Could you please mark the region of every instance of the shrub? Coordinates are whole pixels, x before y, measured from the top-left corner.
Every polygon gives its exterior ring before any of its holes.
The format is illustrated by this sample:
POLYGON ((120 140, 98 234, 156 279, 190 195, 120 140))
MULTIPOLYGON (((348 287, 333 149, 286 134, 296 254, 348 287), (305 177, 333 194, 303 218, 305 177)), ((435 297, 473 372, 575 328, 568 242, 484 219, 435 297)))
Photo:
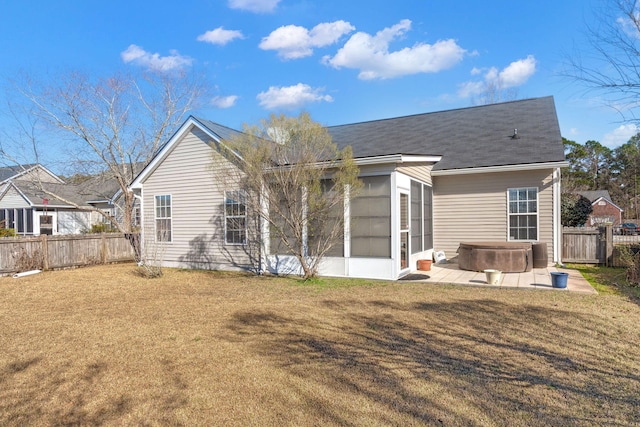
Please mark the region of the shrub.
POLYGON ((563 226, 576 227, 584 226, 588 217, 592 212, 591 202, 583 196, 573 194, 563 193, 561 199, 561 221, 563 226))
POLYGON ((3 237, 15 237, 16 235, 15 230, 11 228, 0 228, 0 238, 3 237))
POLYGON ((627 279, 630 284, 636 286, 640 285, 640 252, 635 255, 633 264, 627 269, 627 279))
POLYGON ((136 273, 140 276, 148 279, 161 277, 163 274, 162 268, 158 265, 149 264, 140 262, 136 271, 136 273))
POLYGON ((90 229, 86 231, 90 234, 108 233, 117 232, 117 229, 110 224, 106 223, 95 223, 97 224, 92 224, 90 229))
POLYGON ((14 267, 15 271, 20 272, 35 270, 39 270, 43 269, 44 263, 43 253, 39 250, 35 250, 30 253, 24 249, 20 249, 20 251, 13 254, 14 262, 14 267))

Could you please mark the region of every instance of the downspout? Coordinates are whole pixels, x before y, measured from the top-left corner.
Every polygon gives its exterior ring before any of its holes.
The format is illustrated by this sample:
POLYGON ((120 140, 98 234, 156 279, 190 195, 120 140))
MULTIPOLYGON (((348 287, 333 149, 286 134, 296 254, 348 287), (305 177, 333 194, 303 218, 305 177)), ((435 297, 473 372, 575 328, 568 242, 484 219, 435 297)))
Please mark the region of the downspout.
POLYGON ((269 262, 268 257, 270 253, 270 232, 269 223, 267 219, 269 212, 269 204, 268 200, 264 195, 266 192, 263 185, 259 198, 259 204, 260 214, 258 215, 260 224, 260 230, 258 230, 260 237, 259 248, 260 252, 259 257, 259 267, 260 274, 264 274, 269 267, 269 262))
POLYGON ((140 242, 139 240, 140 248, 140 262, 142 262, 143 258, 143 254, 145 253, 144 248, 144 228, 145 230, 144 223, 144 218, 143 200, 141 196, 136 194, 135 192, 130 189, 128 190, 133 192, 132 193, 135 199, 139 200, 140 206, 140 218, 142 225, 140 228, 140 242))
POLYGON ((562 264, 561 254, 562 240, 561 208, 561 169, 558 167, 553 170, 553 231, 554 235, 553 242, 553 259, 554 263, 562 264))

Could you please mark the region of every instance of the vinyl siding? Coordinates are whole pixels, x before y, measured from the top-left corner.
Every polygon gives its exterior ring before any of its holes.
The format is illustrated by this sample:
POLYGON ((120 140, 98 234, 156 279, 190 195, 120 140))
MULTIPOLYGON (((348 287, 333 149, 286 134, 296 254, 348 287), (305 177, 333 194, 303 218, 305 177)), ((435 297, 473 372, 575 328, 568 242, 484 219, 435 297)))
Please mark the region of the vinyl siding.
POLYGON ((30 180, 31 181, 36 181, 48 183, 56 183, 61 182, 54 176, 53 176, 44 170, 37 167, 36 169, 28 172, 17 179, 24 181, 30 180))
POLYGON ((0 201, 0 208, 26 208, 30 207, 29 203, 19 194, 14 187, 9 187, 9 188, 4 196, 0 201))
POLYGON ((397 171, 409 176, 429 185, 432 185, 431 171, 433 167, 433 163, 423 163, 425 164, 420 164, 408 166, 401 165, 397 167, 397 171))
POLYGON ((143 199, 144 244, 147 257, 161 258, 162 264, 166 266, 211 269, 242 269, 249 268, 249 258, 245 251, 245 247, 240 245, 225 245, 224 240, 224 220, 223 209, 224 185, 214 182, 214 174, 211 169, 215 152, 208 144, 208 136, 195 127, 180 140, 176 142, 170 151, 143 183, 142 195, 143 199), (171 195, 172 242, 155 244, 155 230, 154 199, 155 195, 171 195))
POLYGON ((508 241, 507 188, 538 187, 539 230, 538 241, 547 243, 549 261, 553 259, 553 171, 549 169, 518 172, 506 172, 444 176, 434 176, 433 195, 434 233, 434 250, 444 250, 448 259, 454 258, 460 242, 467 241, 508 241))

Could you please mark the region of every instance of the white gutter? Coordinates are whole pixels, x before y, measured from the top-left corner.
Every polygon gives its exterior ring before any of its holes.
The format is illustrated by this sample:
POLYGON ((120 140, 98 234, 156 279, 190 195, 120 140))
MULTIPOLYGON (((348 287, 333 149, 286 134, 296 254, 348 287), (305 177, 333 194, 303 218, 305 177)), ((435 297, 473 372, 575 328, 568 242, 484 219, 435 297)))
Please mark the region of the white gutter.
POLYGON ((427 156, 409 155, 395 154, 393 155, 386 155, 373 157, 357 158, 354 159, 357 165, 370 165, 392 163, 399 163, 422 162, 439 162, 442 158, 442 156, 427 156))
POLYGON ((460 169, 440 170, 431 170, 431 176, 439 176, 460 175, 481 173, 502 172, 507 172, 532 170, 556 168, 569 167, 569 163, 566 161, 560 161, 556 162, 551 162, 527 164, 497 166, 481 167, 460 169))

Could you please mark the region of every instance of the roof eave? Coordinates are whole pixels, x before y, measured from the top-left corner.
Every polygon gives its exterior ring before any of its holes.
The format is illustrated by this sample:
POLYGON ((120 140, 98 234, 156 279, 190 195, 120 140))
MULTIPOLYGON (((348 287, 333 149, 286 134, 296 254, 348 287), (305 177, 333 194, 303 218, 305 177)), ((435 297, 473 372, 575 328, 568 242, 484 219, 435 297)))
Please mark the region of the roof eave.
POLYGON ((569 163, 566 161, 557 161, 555 162, 550 162, 526 164, 509 165, 493 166, 455 169, 439 170, 434 170, 431 172, 432 176, 444 176, 459 175, 483 173, 500 172, 508 172, 532 170, 569 167, 569 163))
POLYGON ((354 159, 358 166, 395 163, 438 163, 442 158, 442 156, 426 156, 412 155, 395 154, 391 155, 385 155, 369 157, 359 158, 354 159))

